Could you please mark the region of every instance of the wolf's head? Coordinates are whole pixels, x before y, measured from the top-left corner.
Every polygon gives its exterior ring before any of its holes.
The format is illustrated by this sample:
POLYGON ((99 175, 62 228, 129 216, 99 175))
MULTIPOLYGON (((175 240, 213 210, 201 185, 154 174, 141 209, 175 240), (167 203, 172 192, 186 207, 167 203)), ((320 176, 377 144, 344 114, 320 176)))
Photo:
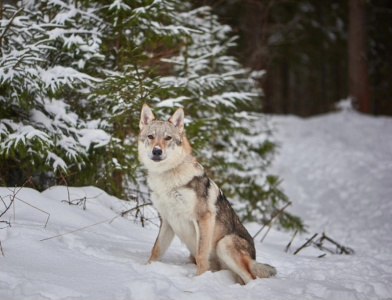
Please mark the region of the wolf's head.
POLYGON ((182 162, 188 154, 191 154, 192 150, 183 132, 184 128, 184 112, 182 108, 178 108, 168 121, 164 121, 156 120, 153 113, 147 104, 144 104, 142 108, 139 126, 140 130, 138 145, 139 159, 150 171, 161 172, 174 168, 182 162))

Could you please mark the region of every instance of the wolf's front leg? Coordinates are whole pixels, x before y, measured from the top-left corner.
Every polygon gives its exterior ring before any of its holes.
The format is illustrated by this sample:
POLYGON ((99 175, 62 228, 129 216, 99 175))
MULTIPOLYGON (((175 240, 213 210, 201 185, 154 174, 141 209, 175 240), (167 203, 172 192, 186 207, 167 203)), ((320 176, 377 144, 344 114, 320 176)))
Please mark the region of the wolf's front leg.
POLYGON ((168 248, 174 237, 174 233, 173 230, 166 220, 161 219, 161 223, 159 232, 154 245, 153 249, 152 249, 150 258, 148 262, 149 264, 153 261, 159 261, 168 248))
POLYGON ((201 218, 197 221, 196 230, 198 238, 198 246, 196 256, 195 258, 197 266, 197 276, 202 274, 210 269, 209 257, 211 252, 212 242, 214 227, 214 217, 212 213, 208 212, 203 214, 201 218))

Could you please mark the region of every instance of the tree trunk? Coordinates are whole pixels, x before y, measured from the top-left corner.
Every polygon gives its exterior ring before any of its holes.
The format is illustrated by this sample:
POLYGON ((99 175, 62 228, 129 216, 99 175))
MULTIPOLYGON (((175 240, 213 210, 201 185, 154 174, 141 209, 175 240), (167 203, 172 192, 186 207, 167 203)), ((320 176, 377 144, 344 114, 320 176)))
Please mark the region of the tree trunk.
POLYGON ((348 70, 349 94, 353 99, 355 105, 359 111, 366 113, 371 113, 371 100, 370 87, 367 63, 366 50, 366 4, 366 0, 349 0, 349 16, 348 39, 348 70))

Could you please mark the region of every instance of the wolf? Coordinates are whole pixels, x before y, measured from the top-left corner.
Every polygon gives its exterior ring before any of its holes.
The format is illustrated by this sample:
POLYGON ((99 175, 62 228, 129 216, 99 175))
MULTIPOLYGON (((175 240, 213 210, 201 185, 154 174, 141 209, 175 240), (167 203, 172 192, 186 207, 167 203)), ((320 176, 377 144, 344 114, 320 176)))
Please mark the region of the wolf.
POLYGON ((144 104, 141 111, 139 127, 140 131, 138 138, 138 154, 140 162, 146 167, 148 172, 147 181, 151 191, 152 202, 159 214, 161 222, 159 231, 148 262, 159 261, 168 248, 176 234, 189 250, 191 261, 197 265, 197 276, 209 270, 232 270, 238 283, 245 284, 256 278, 265 278, 276 275, 276 269, 270 265, 257 262, 254 241, 237 216, 220 188, 207 176, 205 171, 193 155, 191 146, 184 132, 184 112, 182 108, 177 109, 168 121, 156 120, 152 111, 148 105, 144 104))

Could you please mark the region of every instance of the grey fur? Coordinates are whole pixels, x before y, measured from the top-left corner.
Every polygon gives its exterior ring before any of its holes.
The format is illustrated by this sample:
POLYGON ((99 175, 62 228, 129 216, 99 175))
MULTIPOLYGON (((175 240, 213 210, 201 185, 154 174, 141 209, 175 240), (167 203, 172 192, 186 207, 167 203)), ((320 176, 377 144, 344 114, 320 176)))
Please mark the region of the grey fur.
POLYGON ((202 176, 196 176, 185 186, 187 187, 194 190, 196 193, 198 198, 202 199, 207 200, 209 191, 211 184, 210 180, 206 174, 205 172, 202 176))

